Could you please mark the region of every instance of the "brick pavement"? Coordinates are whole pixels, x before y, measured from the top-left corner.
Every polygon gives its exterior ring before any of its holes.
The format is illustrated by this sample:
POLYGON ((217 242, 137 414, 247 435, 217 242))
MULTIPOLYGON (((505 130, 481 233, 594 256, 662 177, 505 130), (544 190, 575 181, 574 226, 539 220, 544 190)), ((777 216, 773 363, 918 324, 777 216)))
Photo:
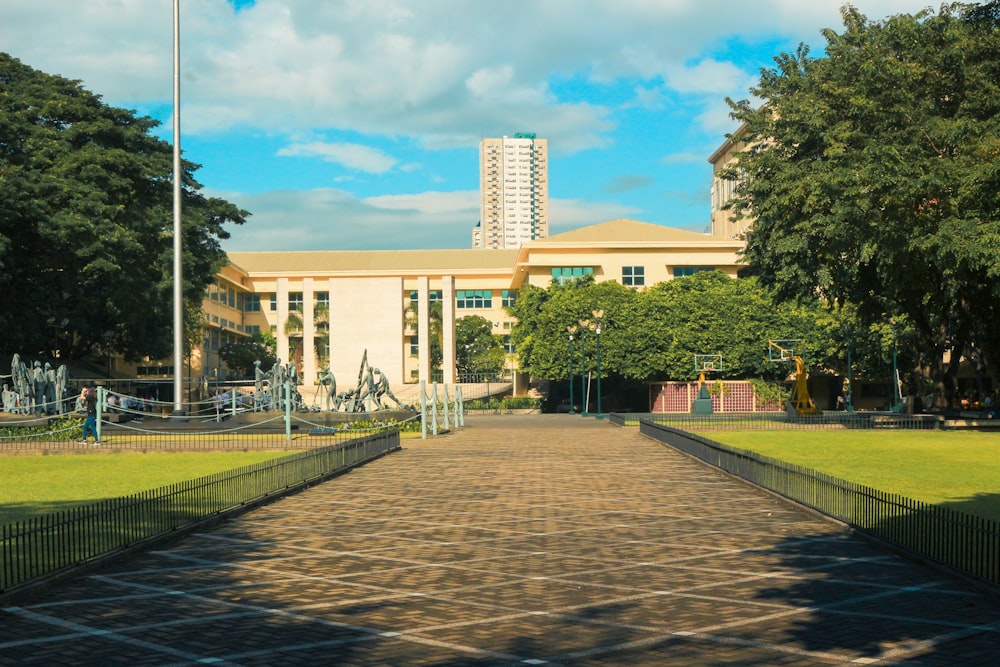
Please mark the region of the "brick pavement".
POLYGON ((0 664, 7 665, 682 665, 988 665, 1000 640, 1000 604, 941 573, 906 560, 628 430, 572 415, 470 417, 464 430, 425 441, 404 440, 404 449, 338 478, 235 519, 218 528, 61 586, 57 592, 0 610, 0 664))

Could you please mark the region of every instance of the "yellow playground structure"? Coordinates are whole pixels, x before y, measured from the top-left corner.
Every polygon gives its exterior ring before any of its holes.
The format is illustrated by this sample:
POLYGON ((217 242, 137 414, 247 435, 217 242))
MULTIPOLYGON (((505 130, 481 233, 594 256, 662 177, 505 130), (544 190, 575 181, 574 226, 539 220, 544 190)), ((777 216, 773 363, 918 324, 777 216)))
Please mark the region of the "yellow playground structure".
POLYGON ((807 384, 808 376, 804 361, 796 349, 801 350, 803 340, 769 340, 769 361, 784 361, 793 360, 796 365, 795 380, 789 402, 797 415, 814 415, 820 413, 809 393, 807 384))

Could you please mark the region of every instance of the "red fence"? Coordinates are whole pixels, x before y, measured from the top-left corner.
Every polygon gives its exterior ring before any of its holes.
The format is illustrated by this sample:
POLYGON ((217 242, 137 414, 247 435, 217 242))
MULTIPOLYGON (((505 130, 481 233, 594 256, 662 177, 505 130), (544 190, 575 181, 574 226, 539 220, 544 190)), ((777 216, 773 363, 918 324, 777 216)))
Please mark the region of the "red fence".
MULTIPOLYGON (((713 411, 718 413, 733 412, 780 412, 784 410, 783 406, 772 402, 764 404, 755 396, 751 383, 745 381, 719 381, 706 383, 713 390, 712 397, 713 411)), ((698 395, 698 382, 665 382, 650 385, 650 413, 692 413, 693 401, 698 395)))

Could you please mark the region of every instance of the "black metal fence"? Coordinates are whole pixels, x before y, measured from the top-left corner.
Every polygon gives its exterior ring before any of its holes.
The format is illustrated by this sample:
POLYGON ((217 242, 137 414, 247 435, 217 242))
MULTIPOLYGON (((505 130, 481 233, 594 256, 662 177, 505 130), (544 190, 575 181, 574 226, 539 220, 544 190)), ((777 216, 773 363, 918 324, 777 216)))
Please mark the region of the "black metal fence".
POLYGON ((112 413, 103 415, 100 422, 100 444, 91 437, 86 444, 81 442, 83 418, 77 415, 0 421, 0 454, 28 450, 49 452, 110 451, 207 451, 281 449, 292 450, 313 449, 355 439, 360 434, 383 428, 395 428, 417 432, 421 429, 418 417, 401 420, 383 417, 375 413, 357 413, 350 415, 352 421, 332 422, 318 422, 315 414, 293 415, 287 425, 283 414, 264 415, 256 421, 248 422, 227 418, 199 419, 195 418, 175 419, 112 413))
POLYGON ((844 522, 856 529, 896 546, 909 553, 946 566, 979 580, 1000 586, 1000 522, 902 497, 746 451, 726 446, 684 431, 680 428, 642 419, 639 424, 641 433, 757 485, 844 522))
POLYGON ((816 415, 790 415, 783 412, 723 413, 703 414, 681 413, 645 413, 641 414, 615 413, 610 415, 611 422, 619 425, 637 426, 642 420, 687 430, 701 431, 722 430, 772 430, 877 429, 931 430, 941 428, 945 418, 940 416, 886 412, 826 412, 816 415))
POLYGON ((128 496, 107 500, 6 525, 0 526, 0 594, 7 594, 63 572, 115 555, 192 526, 202 521, 246 508, 315 483, 350 468, 400 448, 399 429, 383 430, 330 436, 331 444, 264 462, 128 496))

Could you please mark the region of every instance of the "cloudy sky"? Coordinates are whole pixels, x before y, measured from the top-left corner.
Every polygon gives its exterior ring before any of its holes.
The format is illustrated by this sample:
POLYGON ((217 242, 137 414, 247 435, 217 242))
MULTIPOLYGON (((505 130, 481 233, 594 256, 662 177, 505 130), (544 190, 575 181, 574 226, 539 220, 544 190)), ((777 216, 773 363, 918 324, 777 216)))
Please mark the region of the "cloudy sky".
MULTIPOLYGON (((824 44, 821 28, 842 29, 839 0, 425 0, 180 0, 182 145, 186 158, 202 165, 196 175, 208 194, 224 197, 253 213, 246 225, 233 229, 226 250, 468 248, 478 217, 478 145, 481 138, 529 131, 548 139, 550 151, 550 230, 553 234, 622 216, 702 232, 708 228, 711 169, 706 159, 734 128, 724 98, 742 99, 774 55, 806 42, 818 56, 824 44)), ((0 0, 0 49, 39 70, 77 80, 110 103, 161 119, 162 137, 172 142, 172 0, 0 0)), ((872 20, 931 6, 918 0, 855 0, 852 4, 872 20)))

